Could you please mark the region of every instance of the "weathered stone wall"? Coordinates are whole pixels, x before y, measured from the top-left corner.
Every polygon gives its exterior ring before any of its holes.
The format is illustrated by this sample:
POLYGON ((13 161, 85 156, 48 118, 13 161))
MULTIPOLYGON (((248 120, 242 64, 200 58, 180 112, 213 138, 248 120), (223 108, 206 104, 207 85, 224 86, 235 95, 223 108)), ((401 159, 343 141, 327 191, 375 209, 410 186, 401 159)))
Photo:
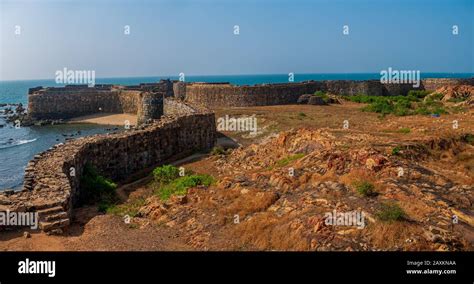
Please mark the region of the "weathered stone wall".
POLYGON ((120 109, 122 113, 137 114, 140 103, 140 99, 139 96, 141 92, 142 91, 128 90, 120 90, 117 95, 119 100, 120 105, 120 109))
POLYGON ((183 82, 178 81, 173 83, 173 89, 174 97, 180 99, 184 99, 186 95, 186 86, 187 84, 183 82))
POLYGON ((194 113, 196 112, 196 107, 194 107, 190 105, 179 99, 171 98, 165 98, 164 103, 164 114, 167 115, 180 115, 194 113))
POLYGON ((66 88, 49 88, 43 89, 39 87, 30 89, 28 108, 30 116, 35 119, 48 119, 69 118, 101 112, 112 113, 138 113, 142 100, 139 93, 146 92, 164 92, 166 97, 174 96, 175 98, 184 99, 190 103, 213 108, 220 107, 240 107, 289 104, 294 104, 300 95, 314 92, 319 90, 344 95, 353 95, 361 93, 372 95, 406 95, 411 89, 434 90, 444 85, 465 84, 474 85, 474 78, 464 79, 440 79, 427 79, 421 80, 420 88, 415 88, 410 84, 382 84, 379 80, 357 81, 346 80, 312 81, 298 83, 276 84, 268 84, 249 86, 237 86, 226 83, 187 83, 175 81, 163 80, 158 83, 150 83, 133 86, 119 86, 101 85, 94 88, 87 88, 87 86, 70 86, 66 88))
POLYGON ((36 120, 45 119, 66 119, 86 115, 101 113, 126 113, 137 114, 143 101, 140 93, 153 93, 162 92, 167 97, 173 97, 173 83, 168 80, 163 80, 158 83, 141 84, 137 86, 123 86, 97 85, 94 87, 89 87, 81 85, 74 85, 58 88, 46 88, 38 87, 29 89, 28 104, 28 113, 30 117, 36 120))
POLYGON ((28 114, 34 119, 50 119, 69 118, 103 112, 110 113, 121 113, 122 109, 119 98, 118 92, 107 90, 98 90, 89 88, 84 89, 70 90, 50 90, 48 89, 44 92, 33 93, 28 96, 28 114))
MULTIPOLYGON (((383 84, 377 80, 359 81, 343 80, 311 81, 299 83, 257 85, 253 86, 238 86, 227 84, 216 84, 190 83, 185 86, 184 91, 186 101, 212 108, 227 107, 241 107, 271 105, 288 104, 296 103, 299 96, 303 94, 311 94, 318 90, 343 95, 349 95, 364 94, 378 96, 383 95, 388 96, 401 95, 405 95, 411 90, 417 89, 422 90, 435 90, 443 85, 454 84, 463 84, 474 85, 474 78, 468 79, 429 79, 421 80, 420 86, 416 88, 411 84, 383 84)), ((179 96, 183 97, 182 92, 179 96)))
POLYGON ((276 84, 266 85, 244 86, 238 86, 227 84, 190 84, 186 86, 186 101, 192 103, 210 107, 224 107, 228 106, 232 107, 245 106, 260 106, 269 105, 290 104, 295 103, 301 94, 309 93, 313 93, 321 87, 321 82, 310 82, 306 83, 276 84))
POLYGON ((159 119, 163 115, 164 111, 163 109, 164 107, 164 98, 166 94, 165 92, 143 92, 139 95, 141 103, 139 104, 137 116, 137 124, 140 125, 147 123, 155 119, 159 119))
POLYGON ((90 136, 68 141, 63 144, 58 144, 47 151, 37 155, 28 165, 25 171, 25 179, 22 191, 14 193, 0 193, 0 211, 39 211, 41 221, 40 225, 43 230, 47 231, 67 226, 71 217, 71 210, 81 198, 80 181, 84 166, 88 163, 96 167, 99 173, 116 181, 124 180, 134 173, 145 170, 150 170, 157 165, 190 155, 196 151, 206 151, 212 148, 216 140, 216 130, 214 113, 201 109, 196 108, 193 113, 178 116, 174 115, 163 116, 160 120, 135 130, 120 133, 90 136))

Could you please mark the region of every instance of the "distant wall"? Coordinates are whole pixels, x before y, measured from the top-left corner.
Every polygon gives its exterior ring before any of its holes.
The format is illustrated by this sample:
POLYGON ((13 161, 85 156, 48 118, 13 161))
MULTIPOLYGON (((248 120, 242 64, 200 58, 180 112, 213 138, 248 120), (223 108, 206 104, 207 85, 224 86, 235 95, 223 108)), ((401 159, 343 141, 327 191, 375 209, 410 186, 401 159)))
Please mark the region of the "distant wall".
POLYGON ((97 85, 93 87, 89 87, 86 85, 72 85, 64 87, 54 88, 47 88, 37 87, 29 89, 28 102, 28 113, 30 117, 37 120, 44 119, 67 119, 75 117, 99 113, 126 113, 137 114, 139 111, 143 102, 142 93, 163 93, 165 97, 173 97, 173 82, 166 80, 162 80, 158 83, 148 83, 135 86, 125 86, 97 85))
MULTIPOLYGON (((349 95, 364 94, 376 96, 384 96, 405 95, 411 90, 417 89, 433 91, 442 86, 447 85, 463 84, 474 85, 474 78, 468 79, 429 79, 421 80, 419 88, 416 88, 411 84, 383 84, 376 80, 359 81, 343 80, 313 81, 298 83, 276 84, 272 84, 249 86, 237 86, 229 84, 217 84, 189 83, 184 87, 180 85, 180 97, 184 97, 189 103, 201 105, 212 108, 227 107, 242 107, 271 105, 292 104, 296 103, 299 96, 303 94, 311 94, 319 90, 341 95, 349 95)), ((176 85, 174 89, 179 89, 176 85)))
POLYGON ((203 105, 209 107, 258 106, 271 105, 290 104, 295 103, 301 94, 312 93, 321 88, 321 82, 309 82, 307 83, 277 84, 249 86, 238 86, 227 84, 190 84, 186 86, 186 101, 196 104, 203 105))
POLYGON ((159 83, 142 84, 135 86, 112 86, 106 85, 94 88, 89 88, 81 86, 72 86, 68 88, 30 88, 28 111, 31 117, 35 119, 48 119, 69 118, 103 112, 112 113, 138 113, 142 103, 141 92, 163 93, 165 97, 173 97, 183 99, 192 104, 200 105, 212 108, 225 107, 240 107, 274 105, 291 104, 296 103, 299 96, 303 94, 313 93, 319 90, 344 95, 364 94, 378 96, 405 95, 411 90, 416 89, 433 91, 442 86, 447 85, 463 84, 474 85, 474 78, 468 79, 424 79, 418 88, 414 88, 411 84, 383 84, 376 80, 358 81, 344 80, 310 81, 298 83, 274 84, 266 84, 250 86, 237 86, 226 83, 188 83, 165 80, 159 83))
POLYGON ((105 113, 131 113, 136 114, 138 110, 138 106, 140 102, 139 95, 142 91, 126 90, 101 90, 89 89, 67 90, 58 90, 54 89, 43 92, 30 94, 28 98, 28 112, 31 117, 35 119, 64 119, 104 112, 105 113))

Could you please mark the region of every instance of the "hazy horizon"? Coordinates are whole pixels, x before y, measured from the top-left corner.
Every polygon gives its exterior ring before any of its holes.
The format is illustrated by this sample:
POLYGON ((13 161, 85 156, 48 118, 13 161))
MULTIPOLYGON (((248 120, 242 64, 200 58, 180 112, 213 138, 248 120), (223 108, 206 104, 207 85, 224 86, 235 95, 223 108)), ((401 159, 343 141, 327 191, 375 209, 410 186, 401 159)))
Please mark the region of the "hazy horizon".
MULTIPOLYGON (((286 76, 289 74, 279 73, 268 74, 264 73, 257 73, 253 74, 195 74, 190 74, 185 77, 220 77, 257 76, 286 76)), ((127 76, 105 77, 97 77, 96 80, 107 79, 122 79, 145 78, 178 78, 180 75, 145 75, 141 76, 127 76)), ((342 73, 334 72, 328 73, 298 73, 294 74, 295 76, 302 75, 377 75, 381 72, 348 72, 342 73)), ((462 75, 466 75, 466 74, 474 76, 474 72, 422 72, 421 75, 426 74, 443 74, 462 75)), ((44 81, 49 80, 54 81, 54 78, 36 78, 32 79, 24 79, 4 80, 0 80, 0 82, 28 81, 44 81)))
POLYGON ((176 0, 136 1, 124 0, 20 1, 0 0, 0 81, 54 79, 56 70, 94 70, 97 78, 162 77, 175 77, 182 72, 187 76, 221 76, 293 74, 375 74, 390 67, 400 70, 418 70, 422 73, 474 73, 474 17, 473 0, 417 0, 413 1, 365 0, 356 1, 298 0, 244 0, 239 2, 222 0, 176 0), (458 26, 458 34, 453 36, 452 25, 458 26), (234 25, 239 25, 239 35, 234 34, 234 25), (349 34, 343 35, 344 24, 348 26, 349 34), (129 26, 130 34, 125 34, 125 26, 129 26))

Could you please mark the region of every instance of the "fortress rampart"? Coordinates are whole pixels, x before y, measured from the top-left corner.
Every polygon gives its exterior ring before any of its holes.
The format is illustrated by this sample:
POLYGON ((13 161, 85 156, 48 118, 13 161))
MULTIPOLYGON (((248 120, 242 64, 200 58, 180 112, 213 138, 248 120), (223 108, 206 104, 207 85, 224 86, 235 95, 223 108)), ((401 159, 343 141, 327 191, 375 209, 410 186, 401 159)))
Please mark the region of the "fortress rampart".
POLYGON ((29 89, 28 102, 28 114, 33 120, 50 119, 67 119, 87 115, 102 113, 123 113, 138 114, 140 120, 145 121, 152 117, 157 119, 162 111, 156 104, 162 105, 164 97, 169 97, 173 96, 173 83, 168 80, 163 80, 158 83, 149 83, 132 86, 97 85, 93 87, 89 87, 86 85, 74 85, 58 88, 46 88, 38 87, 29 89))
POLYGON ((0 193, 0 211, 35 211, 39 213, 41 230, 48 231, 63 228, 69 225, 73 207, 79 204, 82 197, 80 180, 84 167, 88 163, 95 167, 99 173, 116 181, 121 181, 138 172, 150 170, 155 166, 181 158, 198 151, 206 151, 212 148, 216 140, 216 130, 214 114, 204 109, 189 106, 181 102, 170 99, 169 104, 170 108, 166 110, 167 114, 160 119, 136 129, 120 133, 90 136, 68 141, 54 146, 49 150, 35 156, 26 167, 23 189, 18 192, 6 192, 0 193))
POLYGON ((250 86, 238 86, 227 83, 187 83, 175 81, 163 80, 158 83, 150 83, 130 86, 97 85, 91 89, 86 86, 70 86, 63 88, 32 88, 29 93, 28 112, 30 117, 35 120, 46 119, 64 119, 103 112, 104 113, 125 113, 138 114, 140 122, 147 121, 150 117, 139 117, 143 115, 159 116, 160 110, 146 103, 152 97, 155 102, 162 100, 155 95, 160 92, 162 97, 173 97, 184 100, 192 104, 204 106, 209 108, 262 106, 269 105, 295 104, 301 94, 311 94, 317 91, 322 91, 342 95, 349 95, 364 94, 378 96, 405 95, 411 90, 416 89, 433 91, 442 86, 461 84, 474 85, 474 78, 464 79, 442 79, 422 79, 419 88, 414 88, 412 84, 383 84, 376 80, 359 81, 343 80, 321 81, 310 81, 298 83, 270 84, 265 84, 250 86))
POLYGON ((411 90, 435 90, 441 86, 461 84, 474 85, 474 78, 464 79, 446 79, 422 79, 419 88, 414 88, 412 84, 382 84, 379 80, 357 81, 342 80, 324 81, 310 81, 298 83, 276 84, 268 84, 249 86, 237 86, 229 84, 221 84, 189 83, 184 86, 175 87, 175 91, 180 90, 179 96, 184 98, 188 102, 205 106, 210 108, 229 107, 242 107, 271 105, 292 104, 296 103, 299 96, 303 94, 311 94, 317 91, 322 91, 342 95, 349 95, 364 94, 378 96, 384 96, 405 95, 411 90))

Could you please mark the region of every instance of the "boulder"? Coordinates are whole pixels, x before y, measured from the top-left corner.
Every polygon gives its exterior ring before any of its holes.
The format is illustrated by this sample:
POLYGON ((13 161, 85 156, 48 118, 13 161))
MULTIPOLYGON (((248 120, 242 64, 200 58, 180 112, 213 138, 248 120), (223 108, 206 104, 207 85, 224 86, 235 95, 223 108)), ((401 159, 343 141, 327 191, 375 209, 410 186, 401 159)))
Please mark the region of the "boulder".
POLYGON ((325 101, 324 101, 322 97, 316 96, 311 96, 308 101, 308 104, 311 105, 327 105, 325 101))
POLYGON ((298 104, 308 104, 308 102, 310 98, 313 95, 309 94, 304 94, 300 96, 297 101, 298 104))

